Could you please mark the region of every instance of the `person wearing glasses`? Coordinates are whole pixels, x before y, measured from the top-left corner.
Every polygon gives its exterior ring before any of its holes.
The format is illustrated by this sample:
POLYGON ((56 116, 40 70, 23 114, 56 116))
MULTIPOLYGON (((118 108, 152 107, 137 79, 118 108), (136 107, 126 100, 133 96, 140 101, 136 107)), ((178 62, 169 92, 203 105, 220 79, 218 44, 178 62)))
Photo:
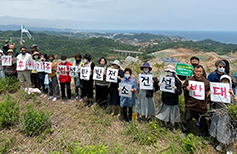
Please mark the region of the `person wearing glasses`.
MULTIPOLYGON (((23 88, 27 87, 25 86, 25 82, 26 80, 26 84, 28 88, 31 88, 32 87, 30 75, 31 73, 25 66, 25 69, 23 70, 17 70, 19 79, 21 83, 21 87, 23 88)), ((27 48, 23 46, 21 47, 20 48, 21 53, 17 56, 17 60, 21 60, 24 61, 26 67, 26 63, 28 60, 32 60, 32 56, 28 53, 27 52, 27 48)))

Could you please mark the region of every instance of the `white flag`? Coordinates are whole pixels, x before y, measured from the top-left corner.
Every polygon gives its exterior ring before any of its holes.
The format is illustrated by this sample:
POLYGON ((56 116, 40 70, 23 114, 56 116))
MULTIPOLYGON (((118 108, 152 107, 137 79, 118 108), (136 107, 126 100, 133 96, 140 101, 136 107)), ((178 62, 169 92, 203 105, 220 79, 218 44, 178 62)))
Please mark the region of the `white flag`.
POLYGON ((22 25, 21 28, 21 33, 26 33, 29 39, 33 38, 32 37, 29 31, 26 27, 27 26, 22 25))

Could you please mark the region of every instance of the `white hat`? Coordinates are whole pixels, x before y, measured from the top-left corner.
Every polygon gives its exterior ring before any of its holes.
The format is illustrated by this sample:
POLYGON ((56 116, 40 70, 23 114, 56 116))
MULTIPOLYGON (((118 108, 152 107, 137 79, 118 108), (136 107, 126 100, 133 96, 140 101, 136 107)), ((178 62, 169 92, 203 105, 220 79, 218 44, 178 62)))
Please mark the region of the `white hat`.
POLYGON ((166 69, 165 68, 165 72, 169 72, 167 71, 171 72, 176 73, 175 68, 173 65, 168 65, 166 69))
POLYGON ((115 60, 112 64, 112 65, 116 65, 120 67, 121 69, 121 65, 119 61, 120 60, 115 60))
POLYGON ((224 78, 229 80, 230 83, 232 83, 231 77, 228 75, 222 75, 220 79, 222 82, 222 78, 223 80, 224 78))

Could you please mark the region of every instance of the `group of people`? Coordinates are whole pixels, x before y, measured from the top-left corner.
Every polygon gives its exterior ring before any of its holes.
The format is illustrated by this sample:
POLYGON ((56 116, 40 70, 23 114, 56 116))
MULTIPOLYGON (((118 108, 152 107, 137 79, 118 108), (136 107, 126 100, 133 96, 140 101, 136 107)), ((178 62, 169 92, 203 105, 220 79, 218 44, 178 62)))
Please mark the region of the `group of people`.
MULTIPOLYGON (((112 82, 110 83, 106 81, 106 73, 103 74, 103 81, 95 81, 95 99, 97 104, 103 108, 107 108, 109 104, 112 109, 111 116, 115 116, 115 109, 118 105, 118 112, 117 117, 122 116, 124 121, 128 122, 132 120, 133 111, 137 114, 137 118, 140 123, 142 123, 145 117, 147 122, 152 121, 152 115, 163 122, 163 127, 171 127, 172 132, 176 133, 175 124, 180 122, 179 96, 184 92, 185 106, 185 112, 184 119, 182 123, 182 137, 186 138, 190 126, 190 122, 194 117, 197 121, 198 127, 202 136, 208 136, 208 127, 205 116, 207 109, 207 104, 210 103, 210 109, 214 111, 211 116, 209 134, 217 139, 220 143, 215 149, 220 150, 225 147, 227 148, 227 153, 232 153, 231 148, 236 138, 236 129, 231 126, 228 111, 223 103, 213 102, 210 101, 210 82, 216 82, 229 83, 232 88, 233 82, 227 71, 229 68, 228 62, 220 60, 215 63, 216 69, 215 71, 208 75, 207 80, 205 71, 202 65, 199 64, 199 58, 195 57, 191 57, 190 62, 193 67, 193 76, 189 77, 184 77, 176 75, 176 70, 174 66, 168 65, 164 71, 166 72, 165 76, 175 78, 173 87, 175 92, 173 93, 162 91, 158 113, 156 113, 156 108, 153 94, 158 90, 161 84, 152 74, 152 68, 147 61, 140 67, 141 73, 138 75, 152 75, 152 76, 153 90, 148 90, 140 89, 140 79, 135 80, 132 76, 132 72, 131 68, 125 68, 123 71, 119 60, 112 61, 112 67, 118 70, 117 83, 112 82), (189 95, 191 88, 189 85, 189 81, 204 82, 205 92, 204 100, 198 100, 189 95), (131 85, 131 89, 132 97, 125 97, 119 95, 120 90, 119 83, 123 83, 131 85), (224 109, 225 114, 217 114, 219 109, 224 109), (138 92, 137 100, 135 95, 138 92), (183 84, 182 84, 181 80, 185 80, 183 84)), ((14 47, 10 45, 6 52, 0 52, 1 55, 8 55, 13 57, 12 66, 0 66, 0 76, 3 77, 17 78, 20 80, 22 87, 33 87, 41 89, 45 97, 49 96, 47 100, 55 101, 60 98, 59 86, 61 89, 61 102, 71 101, 72 97, 71 92, 71 81, 74 77, 75 95, 75 101, 82 103, 85 96, 84 107, 93 105, 93 95, 94 83, 93 76, 95 64, 91 60, 91 55, 85 54, 83 57, 79 54, 75 55, 75 62, 72 64, 68 61, 66 56, 61 56, 61 62, 58 64, 55 61, 56 55, 49 55, 40 53, 36 44, 31 46, 32 51, 28 52, 26 47, 21 46, 19 54, 16 54, 14 47), (26 61, 34 58, 35 61, 48 62, 52 62, 52 73, 48 74, 44 72, 38 72, 35 70, 16 70, 16 61, 21 60, 26 61), (86 67, 90 67, 91 70, 89 80, 84 79, 80 79, 80 71, 77 76, 71 77, 69 74, 69 66, 86 67), (58 80, 57 73, 59 73, 56 65, 64 65, 68 68, 66 71, 67 75, 59 75, 59 83, 58 80), (65 92, 65 88, 67 92, 67 98, 65 92)), ((107 58, 101 57, 98 62, 98 66, 107 69, 107 58)), ((232 98, 232 102, 237 102, 237 99, 231 87, 229 92, 232 98)))

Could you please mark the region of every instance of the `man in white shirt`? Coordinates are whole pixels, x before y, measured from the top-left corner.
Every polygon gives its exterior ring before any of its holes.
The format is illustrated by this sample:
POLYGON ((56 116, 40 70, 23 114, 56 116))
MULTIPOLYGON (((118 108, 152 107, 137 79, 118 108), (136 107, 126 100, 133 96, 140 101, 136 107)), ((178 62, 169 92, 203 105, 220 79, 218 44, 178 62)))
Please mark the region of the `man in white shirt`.
MULTIPOLYGON (((31 83, 31 79, 30 77, 31 71, 27 70, 27 66, 25 69, 26 70, 17 70, 18 72, 18 76, 21 83, 21 85, 24 89, 25 87, 25 82, 26 80, 27 87, 30 88, 31 88, 32 84, 31 83)), ((32 56, 28 53, 27 52, 27 48, 23 46, 20 49, 21 52, 22 53, 17 56, 17 60, 21 60, 24 61, 25 66, 26 66, 26 62, 29 60, 32 60, 32 56)))

